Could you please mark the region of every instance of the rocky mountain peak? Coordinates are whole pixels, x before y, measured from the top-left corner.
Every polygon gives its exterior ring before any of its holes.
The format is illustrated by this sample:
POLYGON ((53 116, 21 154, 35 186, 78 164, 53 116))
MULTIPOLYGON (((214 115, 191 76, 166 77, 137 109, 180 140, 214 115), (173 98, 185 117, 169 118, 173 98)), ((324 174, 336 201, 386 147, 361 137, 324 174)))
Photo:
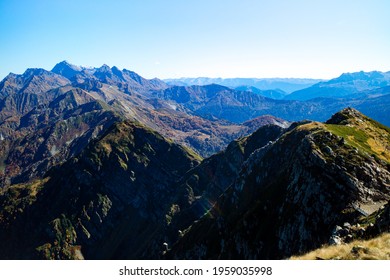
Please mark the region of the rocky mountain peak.
POLYGON ((69 79, 71 79, 76 75, 80 73, 83 69, 84 68, 71 64, 65 60, 55 65, 51 72, 61 75, 69 79))
POLYGON ((353 80, 364 80, 377 79, 381 79, 385 77, 384 73, 377 71, 367 72, 362 71, 358 72, 350 73, 345 73, 341 74, 338 78, 333 79, 334 82, 345 82, 353 80))
POLYGON ((121 78, 123 81, 124 79, 123 72, 117 67, 115 66, 114 65, 111 69, 112 73, 117 76, 121 78))
MULTIPOLYGON (((22 74, 11 74, 6 77, 0 84, 0 98, 11 96, 18 93, 31 94, 35 95, 47 92, 48 90, 64 86, 71 82, 65 77, 49 71, 39 68, 29 68, 22 74)), ((27 98, 25 96, 20 98, 27 98)), ((15 102, 11 102, 12 105, 15 102)))
POLYGON ((26 79, 31 77, 32 76, 38 76, 44 74, 50 74, 47 70, 40 68, 29 68, 21 75, 26 79))
POLYGON ((110 67, 106 64, 104 64, 99 68, 98 67, 97 71, 102 72, 108 72, 108 73, 112 72, 110 67))
POLYGON ((146 80, 139 75, 133 71, 125 69, 123 69, 123 73, 131 79, 140 84, 143 84, 146 80))
POLYGON ((362 119, 366 117, 365 116, 355 109, 350 107, 349 107, 340 111, 333 115, 332 116, 326 123, 329 124, 344 124, 348 122, 350 120, 362 119))

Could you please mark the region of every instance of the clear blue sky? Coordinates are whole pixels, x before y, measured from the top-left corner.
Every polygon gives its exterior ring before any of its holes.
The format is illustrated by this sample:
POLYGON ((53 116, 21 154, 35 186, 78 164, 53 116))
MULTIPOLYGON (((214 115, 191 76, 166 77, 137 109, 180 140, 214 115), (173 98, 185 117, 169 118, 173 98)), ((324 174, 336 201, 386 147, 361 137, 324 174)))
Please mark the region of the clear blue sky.
POLYGON ((40 67, 49 70, 58 62, 65 60, 77 65, 92 66, 110 65, 132 70, 147 78, 190 77, 206 76, 213 77, 298 77, 329 78, 337 76, 344 72, 380 70, 390 72, 390 0, 306 0, 256 0, 130 0, 126 1, 118 0, 24 0, 0 0, 0 80, 10 72, 23 73, 28 67, 40 67))

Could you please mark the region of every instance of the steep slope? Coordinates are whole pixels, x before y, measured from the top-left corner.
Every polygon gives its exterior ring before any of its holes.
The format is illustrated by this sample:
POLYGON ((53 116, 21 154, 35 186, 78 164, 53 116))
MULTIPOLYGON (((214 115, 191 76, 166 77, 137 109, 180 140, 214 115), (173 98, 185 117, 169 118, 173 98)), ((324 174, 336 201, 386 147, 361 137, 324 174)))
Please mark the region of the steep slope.
POLYGON ((385 204, 390 198, 390 151, 390 130, 352 109, 346 109, 336 114, 325 124, 314 122, 304 123, 291 129, 277 140, 254 152, 244 164, 236 181, 220 198, 209 213, 190 226, 168 254, 168 258, 238 259, 266 258, 277 259, 308 251, 327 243, 336 225, 348 222, 352 224, 364 213, 377 210, 378 206, 385 204))
POLYGON ((8 96, 13 95, 18 93, 35 94, 39 94, 58 87, 63 86, 70 83, 70 82, 67 78, 45 70, 37 68, 37 69, 29 68, 21 75, 11 73, 0 82, 0 98, 2 99, 8 96))
POLYGON ((294 100, 307 100, 319 97, 329 97, 340 98, 357 94, 361 92, 378 88, 390 85, 390 72, 380 72, 376 71, 370 72, 362 72, 348 73, 343 73, 340 77, 324 82, 318 83, 308 88, 293 92, 285 97, 285 99, 294 100))
POLYGON ((181 178, 176 187, 175 202, 174 208, 167 214, 168 223, 167 234, 165 241, 169 244, 173 244, 181 234, 178 232, 183 230, 189 226, 195 221, 208 212, 217 200, 220 195, 232 184, 238 175, 242 165, 255 150, 264 146, 271 141, 275 141, 286 129, 276 125, 267 125, 260 128, 255 132, 249 136, 238 139, 230 143, 225 150, 210 157, 202 161, 202 163, 188 172, 181 178))
POLYGON ((22 114, 26 113, 43 102, 49 101, 56 97, 45 94, 50 90, 55 89, 70 84, 70 81, 64 77, 50 72, 43 69, 27 69, 22 75, 10 74, 0 83, 0 123, 10 118, 18 117, 22 114))
POLYGON ((165 139, 160 135, 136 123, 125 121, 114 125, 103 135, 94 141, 78 156, 51 171, 46 178, 26 184, 13 185, 1 190, 0 201, 0 254, 2 259, 50 258, 61 259, 83 257, 97 259, 126 258, 147 258, 159 256, 163 241, 161 236, 165 223, 165 213, 170 209, 175 192, 174 184, 185 172, 198 164, 200 159, 197 155, 165 139), (153 251, 144 251, 153 243, 153 251))
POLYGON ((83 70, 87 70, 84 68, 79 66, 73 65, 66 61, 62 61, 54 66, 54 68, 50 71, 53 73, 55 73, 64 77, 65 77, 70 80, 74 80, 74 79, 77 74, 81 74, 83 70))
POLYGON ((390 129, 366 117, 354 109, 345 109, 332 117, 327 123, 309 122, 295 123, 287 130, 276 125, 264 126, 251 135, 232 142, 226 150, 201 162, 199 157, 140 124, 128 121, 117 123, 90 143, 79 155, 52 169, 44 178, 2 188, 0 195, 0 241, 1 258, 40 258, 53 259, 70 258, 107 259, 178 258, 182 259, 215 258, 230 259, 283 258, 313 250, 328 242, 338 225, 359 223, 368 228, 365 234, 371 237, 389 229, 388 207, 382 208, 390 200, 390 129))
POLYGON ((41 69, 27 69, 23 75, 19 75, 11 74, 4 79, 0 85, 0 91, 3 96, 0 100, 0 133, 4 139, 13 139, 18 136, 17 130, 20 125, 21 118, 35 108, 49 103, 63 93, 70 81, 64 77, 58 75, 41 69))
POLYGON ((60 90, 50 91, 46 94, 58 97, 48 103, 42 102, 30 111, 19 118, 13 123, 15 127, 10 127, 9 122, 0 123, 0 131, 3 138, 0 142, 0 156, 2 167, 0 171, 0 187, 18 182, 25 182, 33 178, 42 176, 54 165, 62 162, 80 152, 88 143, 91 139, 97 136, 113 123, 121 118, 111 110, 108 105, 96 100, 85 91, 68 87, 60 90))

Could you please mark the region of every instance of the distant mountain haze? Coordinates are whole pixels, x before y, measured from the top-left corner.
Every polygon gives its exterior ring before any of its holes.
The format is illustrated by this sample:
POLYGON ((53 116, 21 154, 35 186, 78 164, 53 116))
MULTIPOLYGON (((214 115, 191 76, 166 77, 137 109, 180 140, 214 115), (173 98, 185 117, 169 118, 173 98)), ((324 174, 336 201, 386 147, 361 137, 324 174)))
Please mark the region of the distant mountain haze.
POLYGON ((256 88, 260 90, 281 90, 287 93, 306 88, 319 82, 324 81, 319 79, 311 79, 289 78, 212 78, 201 77, 197 78, 189 78, 167 79, 163 79, 167 84, 172 85, 186 86, 197 85, 220 84, 231 88, 235 88, 243 86, 252 87, 256 88))
POLYGON ((365 72, 361 71, 361 72, 343 74, 339 77, 325 82, 318 83, 307 88, 296 91, 286 96, 285 99, 296 100, 306 100, 320 97, 339 98, 348 97, 352 98, 362 92, 386 87, 390 85, 390 72, 380 72, 376 71, 370 72, 365 72))

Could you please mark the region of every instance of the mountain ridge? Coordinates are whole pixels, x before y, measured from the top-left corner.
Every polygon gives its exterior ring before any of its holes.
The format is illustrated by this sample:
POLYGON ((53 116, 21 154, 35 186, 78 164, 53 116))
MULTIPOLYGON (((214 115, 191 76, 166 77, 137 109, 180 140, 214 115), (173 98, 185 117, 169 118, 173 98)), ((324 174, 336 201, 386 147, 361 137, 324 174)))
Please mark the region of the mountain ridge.
MULTIPOLYGON (((235 140, 223 151, 203 160, 196 154, 137 122, 127 120, 114 122, 110 127, 89 142, 81 152, 52 168, 42 177, 26 183, 12 184, 0 190, 0 239, 9 241, 1 244, 1 258, 21 259, 30 258, 59 259, 252 259, 279 259, 306 252, 327 243, 336 225, 361 223, 369 236, 377 236, 390 223, 382 207, 390 198, 390 151, 385 150, 390 144, 390 129, 365 116, 350 107, 335 114, 325 123, 306 121, 293 124, 285 128, 272 124, 263 126, 251 135, 235 140), (375 216, 374 226, 362 221, 362 210, 370 211, 368 219, 375 216), (28 237, 23 232, 30 232, 28 237)), ((355 231, 350 239, 358 238, 361 231, 355 231)))
MULTIPOLYGON (((327 243, 335 226, 347 222, 354 223, 360 214, 352 207, 357 199, 361 205, 378 201, 385 202, 389 200, 389 162, 387 156, 385 161, 370 158, 371 150, 366 150, 360 144, 358 138, 351 142, 342 142, 345 136, 333 127, 313 122, 296 125, 276 141, 254 152, 244 164, 239 176, 231 187, 221 196, 208 213, 190 227, 184 230, 184 236, 173 245, 168 258, 213 259, 278 259, 309 250, 327 243), (360 164, 347 159, 348 154, 356 161, 365 162, 360 164), (362 174, 377 174, 373 177, 366 177, 362 174), (347 152, 358 148, 356 153, 347 152), (370 181, 374 177, 382 179, 370 181)), ((376 123, 348 108, 340 113, 329 122, 346 129, 353 123, 362 129, 361 120, 371 127, 376 127, 376 123), (341 115, 341 121, 335 121, 341 115)), ((377 130, 387 134, 385 143, 389 143, 388 129, 378 126, 377 130)), ((381 156, 380 151, 375 151, 376 156, 381 156)))

